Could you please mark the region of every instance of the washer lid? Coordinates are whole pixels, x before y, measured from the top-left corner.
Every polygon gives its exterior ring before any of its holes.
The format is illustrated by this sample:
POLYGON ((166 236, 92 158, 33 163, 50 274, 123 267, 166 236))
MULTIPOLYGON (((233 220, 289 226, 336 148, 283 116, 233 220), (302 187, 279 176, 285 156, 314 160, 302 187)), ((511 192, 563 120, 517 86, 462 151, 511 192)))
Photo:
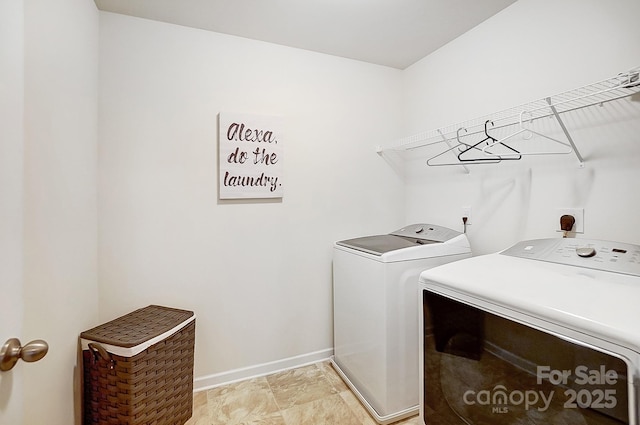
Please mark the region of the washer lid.
POLYGON ((444 227, 427 224, 415 224, 406 226, 389 234, 368 236, 335 242, 338 245, 379 256, 385 253, 406 248, 430 244, 441 243, 460 235, 460 233, 444 227))
POLYGON ((386 235, 380 235, 361 237, 337 242, 337 245, 343 246, 360 251, 366 252, 375 255, 381 255, 388 252, 415 246, 436 243, 438 242, 422 239, 405 237, 390 234, 386 235))

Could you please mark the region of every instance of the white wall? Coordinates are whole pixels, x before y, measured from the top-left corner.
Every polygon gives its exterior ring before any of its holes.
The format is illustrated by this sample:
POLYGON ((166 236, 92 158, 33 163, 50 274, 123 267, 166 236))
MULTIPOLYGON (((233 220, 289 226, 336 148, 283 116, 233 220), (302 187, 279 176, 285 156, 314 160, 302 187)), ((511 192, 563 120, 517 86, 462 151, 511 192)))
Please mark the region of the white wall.
MULTIPOLYGON (((331 265, 333 241, 374 232, 387 232, 402 225, 404 198, 402 179, 373 151, 376 145, 397 135, 400 129, 400 71, 286 47, 108 13, 101 13, 100 61, 99 232, 100 317, 103 321, 153 303, 194 310, 197 314, 196 367, 197 385, 203 386, 237 376, 224 373, 290 359, 294 363, 332 354, 332 294, 331 265), (284 159, 285 188, 282 201, 217 201, 217 114, 224 111, 283 116, 287 131, 284 159)), ((264 366, 273 369, 288 364, 281 362, 264 366)), ((242 373, 257 373, 266 369, 254 368, 242 373)))
POLYGON ((98 40, 98 12, 93 2, 84 0, 24 0, 24 17, 24 106, 24 281, 23 285, 25 302, 24 340, 42 338, 50 344, 50 350, 46 357, 38 363, 18 365, 24 369, 25 406, 24 423, 68 425, 74 422, 74 369, 76 365, 77 338, 80 332, 96 324, 97 316, 97 206, 96 187, 98 40))
MULTIPOLYGON (((408 156, 406 175, 406 221, 411 222, 427 215, 431 220, 460 229, 462 206, 472 206, 472 224, 467 229, 475 254, 494 252, 523 239, 561 236, 555 230, 559 225, 556 207, 585 207, 585 233, 579 237, 640 243, 640 199, 635 195, 640 177, 640 146, 636 137, 640 130, 640 103, 626 100, 567 114, 563 117, 579 149, 586 159, 584 168, 579 168, 575 156, 531 157, 515 162, 471 167, 468 175, 459 167, 426 167, 425 160, 439 151, 430 146, 408 156)), ((614 3, 604 0, 520 0, 513 5, 409 68, 403 73, 406 110, 404 136, 464 121, 603 80, 640 65, 640 29, 636 18, 640 12, 640 1, 621 0, 614 3)), ((552 123, 535 121, 539 130, 556 132, 553 137, 563 137, 552 123)))

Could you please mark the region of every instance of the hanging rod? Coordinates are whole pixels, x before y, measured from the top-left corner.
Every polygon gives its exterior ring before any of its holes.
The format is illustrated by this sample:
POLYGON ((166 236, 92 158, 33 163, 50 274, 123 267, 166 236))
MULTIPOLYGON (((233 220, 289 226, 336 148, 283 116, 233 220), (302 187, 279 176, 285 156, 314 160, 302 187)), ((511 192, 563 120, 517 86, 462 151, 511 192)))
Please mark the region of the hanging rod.
POLYGON ((596 105, 600 105, 627 97, 640 92, 640 66, 629 71, 599 82, 561 93, 471 120, 450 125, 396 140, 386 145, 377 148, 378 153, 388 150, 407 151, 441 143, 454 139, 458 129, 463 128, 467 130, 466 136, 483 133, 486 120, 492 120, 494 124, 493 130, 518 125, 521 113, 526 110, 529 122, 544 118, 553 117, 557 119, 582 164, 583 160, 576 148, 573 141, 560 117, 561 114, 596 105))

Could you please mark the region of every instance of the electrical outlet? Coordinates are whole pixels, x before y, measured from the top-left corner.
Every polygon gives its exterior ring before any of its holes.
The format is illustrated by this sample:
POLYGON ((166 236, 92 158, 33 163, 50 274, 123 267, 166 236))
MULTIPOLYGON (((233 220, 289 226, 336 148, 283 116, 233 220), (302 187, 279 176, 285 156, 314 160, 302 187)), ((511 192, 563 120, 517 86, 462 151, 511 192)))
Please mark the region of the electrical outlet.
POLYGON ((466 206, 462 207, 462 217, 467 217, 467 221, 466 224, 469 225, 472 223, 472 210, 471 206, 466 206))
POLYGON ((555 222, 556 220, 555 227, 557 232, 562 232, 560 225, 560 217, 564 215, 571 215, 574 217, 575 221, 573 228, 571 232, 578 233, 584 233, 584 208, 557 208, 556 211, 555 222))

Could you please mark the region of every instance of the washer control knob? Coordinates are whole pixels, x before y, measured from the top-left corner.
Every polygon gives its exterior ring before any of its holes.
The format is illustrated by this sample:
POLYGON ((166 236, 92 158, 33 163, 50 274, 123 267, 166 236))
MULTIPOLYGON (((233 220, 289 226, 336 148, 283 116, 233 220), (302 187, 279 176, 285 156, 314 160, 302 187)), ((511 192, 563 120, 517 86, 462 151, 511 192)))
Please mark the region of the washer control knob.
POLYGON ((590 247, 583 247, 581 248, 577 248, 576 251, 577 255, 581 257, 586 258, 594 256, 596 254, 596 250, 594 248, 590 247))

